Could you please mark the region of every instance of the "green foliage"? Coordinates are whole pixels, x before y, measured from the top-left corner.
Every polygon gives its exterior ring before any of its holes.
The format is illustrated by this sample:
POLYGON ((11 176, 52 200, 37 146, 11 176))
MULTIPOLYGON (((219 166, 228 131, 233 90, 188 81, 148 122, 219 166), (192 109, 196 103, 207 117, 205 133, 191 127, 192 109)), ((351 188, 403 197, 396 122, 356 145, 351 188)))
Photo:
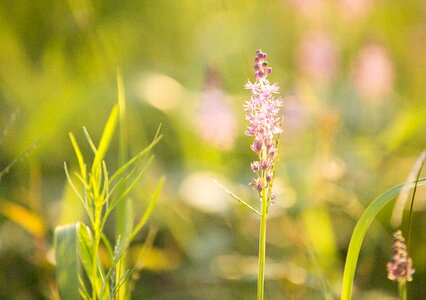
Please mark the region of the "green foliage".
MULTIPOLYGON (((58 260, 58 275, 61 275, 60 288, 61 295, 65 298, 69 290, 79 290, 81 296, 85 299, 121 299, 120 288, 129 286, 124 284, 129 279, 134 269, 128 269, 123 273, 117 271, 123 257, 131 242, 146 223, 153 210, 164 183, 164 178, 160 179, 145 212, 135 226, 132 219, 126 219, 127 226, 132 231, 126 236, 117 235, 114 251, 104 232, 104 229, 112 212, 121 202, 126 201, 129 208, 131 200, 126 197, 145 173, 153 158, 150 152, 162 137, 159 133, 160 127, 150 145, 126 162, 115 172, 110 177, 104 158, 111 143, 118 120, 119 108, 115 105, 107 121, 98 147, 96 147, 87 130, 83 128, 86 138, 94 154, 93 162, 88 166, 74 135, 70 132, 70 138, 78 161, 80 172, 73 173, 78 183, 72 178, 65 163, 65 172, 69 182, 83 205, 90 221, 90 228, 81 223, 70 225, 64 231, 60 228, 55 231, 56 243, 55 247, 58 260), (99 251, 102 246, 106 247, 111 266, 106 270, 100 260, 99 251), (65 243, 69 250, 79 254, 77 259, 70 256, 69 260, 62 258, 65 243), (83 267, 85 277, 77 271, 80 263, 83 267), (75 280, 67 281, 61 280, 66 276, 72 276, 75 280), (71 274, 67 274, 67 267, 74 263, 71 274), (77 184, 82 186, 82 192, 78 191, 77 184), (79 282, 79 289, 75 289, 75 284, 79 282), (89 166, 90 172, 86 172, 89 166)), ((126 296, 128 290, 121 294, 126 296)))
MULTIPOLYGON (((145 174, 165 174, 168 180, 160 198, 167 200, 167 209, 156 209, 150 217, 159 227, 154 249, 143 259, 145 271, 131 293, 134 299, 252 299, 255 292, 255 271, 250 259, 257 253, 257 216, 252 214, 216 187, 208 186, 213 176, 256 209, 259 204, 246 184, 251 180, 249 140, 243 136, 244 119, 241 108, 248 95, 241 87, 252 74, 250 60, 255 49, 262 48, 274 58, 274 76, 271 81, 282 83, 285 127, 276 184, 279 197, 270 210, 266 262, 272 266, 266 269, 266 299, 322 299, 322 281, 337 299, 341 294, 342 263, 355 224, 370 200, 396 183, 403 182, 410 167, 425 146, 426 112, 424 87, 426 79, 424 0, 402 1, 211 1, 207 0, 145 1, 47 1, 0 1, 0 129, 4 129, 14 111, 19 108, 19 117, 0 146, 0 170, 4 168, 40 137, 37 147, 28 158, 15 164, 0 181, 0 299, 56 299, 54 267, 50 255, 52 226, 84 221, 94 237, 90 218, 83 215, 87 209, 64 177, 63 162, 67 161, 69 173, 81 198, 85 199, 83 183, 77 176, 89 178, 93 156, 80 127, 85 124, 96 149, 107 117, 117 99, 116 70, 119 65, 125 75, 121 91, 126 87, 126 137, 121 152, 115 135, 106 156, 109 182, 114 172, 150 142, 159 122, 163 123, 161 132, 168 137, 154 148, 159 153, 145 174), (203 103, 221 98, 230 115, 223 119, 214 116, 216 105, 207 110, 215 134, 205 137, 201 124, 203 103), (74 133, 84 159, 85 177, 68 139, 68 132, 74 133), (358 86, 362 84, 389 92, 383 97, 371 98, 358 86), (217 144, 218 138, 233 132, 227 148, 217 144), (238 253, 240 264, 225 259, 229 253, 238 253), (25 210, 6 207, 11 203, 25 210)), ((396 295, 396 287, 385 278, 385 265, 391 254, 388 232, 393 230, 387 219, 391 209, 389 204, 370 226, 357 267, 363 278, 354 282, 359 299, 378 299, 396 295)), ((158 179, 144 176, 141 182, 115 208, 101 237, 101 255, 108 253, 103 265, 107 274, 119 232, 131 232, 126 221, 142 216, 158 179)), ((412 254, 416 271, 409 292, 413 299, 426 299, 426 291, 421 284, 426 276, 426 211, 420 202, 414 211, 412 254)), ((125 254, 130 269, 140 248, 138 239, 125 254)), ((124 109, 119 105, 120 129, 124 109)), ((423 201, 425 190, 422 186, 418 198, 423 201)))

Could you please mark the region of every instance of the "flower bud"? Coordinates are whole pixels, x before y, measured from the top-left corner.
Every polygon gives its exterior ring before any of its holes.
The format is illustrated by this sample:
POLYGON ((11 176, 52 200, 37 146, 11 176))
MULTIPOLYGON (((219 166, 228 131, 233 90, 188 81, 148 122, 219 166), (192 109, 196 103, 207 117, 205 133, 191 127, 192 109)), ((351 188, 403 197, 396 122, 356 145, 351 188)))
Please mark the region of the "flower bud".
POLYGON ((258 172, 260 168, 259 167, 259 162, 257 161, 255 161, 251 163, 251 169, 254 170, 252 171, 256 173, 258 172))

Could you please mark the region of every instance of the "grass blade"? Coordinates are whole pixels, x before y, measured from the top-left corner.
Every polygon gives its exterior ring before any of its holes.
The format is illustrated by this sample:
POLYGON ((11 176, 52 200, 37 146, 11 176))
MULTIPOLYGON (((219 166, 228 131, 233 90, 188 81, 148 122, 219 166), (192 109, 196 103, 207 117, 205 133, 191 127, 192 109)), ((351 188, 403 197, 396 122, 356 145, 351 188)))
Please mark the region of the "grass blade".
POLYGON ((156 136, 150 145, 149 145, 144 149, 129 160, 128 159, 127 163, 122 166, 111 176, 110 181, 111 182, 118 179, 121 174, 123 173, 135 163, 140 159, 144 159, 150 152, 159 141, 161 140, 162 136, 156 136))
POLYGON ((118 112, 118 107, 119 106, 115 105, 112 110, 105 126, 101 139, 99 143, 98 149, 93 162, 92 168, 92 172, 97 171, 101 163, 104 158, 111 141, 113 135, 117 124, 119 111, 118 112))
MULTIPOLYGON (((405 184, 401 184, 393 187, 372 201, 361 216, 358 221, 353 232, 349 246, 344 270, 341 300, 347 300, 351 299, 352 290, 355 273, 360 251, 364 237, 371 224, 379 212, 399 194, 401 190, 407 187, 412 188, 415 186, 416 182, 412 182, 405 184)), ((426 185, 426 178, 422 178, 417 181, 418 186, 426 185)))
POLYGON ((148 205, 147 209, 146 209, 144 214, 139 222, 135 227, 129 237, 129 241, 131 241, 134 237, 141 229, 144 226, 152 212, 155 205, 162 189, 165 181, 165 177, 161 177, 153 194, 148 205))
POLYGON ((88 277, 91 278, 93 271, 93 263, 92 259, 93 255, 93 242, 92 235, 89 228, 82 223, 78 223, 79 225, 77 229, 78 231, 78 239, 79 243, 78 245, 79 249, 79 253, 82 265, 88 277))
POLYGON ((55 229, 54 240, 54 245, 56 261, 56 275, 59 292, 62 300, 74 300, 80 298, 80 294, 79 271, 80 267, 78 258, 77 235, 78 223, 68 225, 60 226, 55 229))
POLYGON ((83 179, 86 180, 86 166, 83 155, 73 134, 70 131, 69 135, 70 139, 76 155, 79 165, 81 174, 83 179))
POLYGON ((90 148, 91 148, 93 153, 96 155, 98 150, 97 149, 92 139, 91 138, 89 133, 86 127, 83 126, 83 131, 85 135, 86 139, 89 144, 90 148))

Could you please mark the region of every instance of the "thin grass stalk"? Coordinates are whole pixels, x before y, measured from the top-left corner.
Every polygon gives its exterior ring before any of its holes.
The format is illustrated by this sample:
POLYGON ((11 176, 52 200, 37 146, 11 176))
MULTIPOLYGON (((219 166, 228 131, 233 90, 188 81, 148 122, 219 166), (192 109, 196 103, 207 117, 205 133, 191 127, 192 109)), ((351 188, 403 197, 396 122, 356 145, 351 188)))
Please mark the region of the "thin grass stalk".
POLYGON ((264 279, 265 269, 266 247, 266 235, 267 219, 268 205, 268 201, 265 190, 262 192, 261 203, 261 217, 259 237, 259 248, 258 267, 257 300, 264 300, 264 279))

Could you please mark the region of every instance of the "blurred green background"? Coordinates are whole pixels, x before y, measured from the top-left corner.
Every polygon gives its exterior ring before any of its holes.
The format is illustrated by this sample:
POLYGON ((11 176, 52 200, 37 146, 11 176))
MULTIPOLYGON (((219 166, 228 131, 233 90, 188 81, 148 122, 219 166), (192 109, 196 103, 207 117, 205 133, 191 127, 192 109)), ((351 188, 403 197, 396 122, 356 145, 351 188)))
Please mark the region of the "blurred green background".
MULTIPOLYGON (((250 138, 244 136, 245 124, 242 105, 250 95, 242 86, 252 76, 252 62, 256 48, 267 52, 273 72, 269 80, 280 83, 284 106, 284 129, 280 161, 275 184, 279 197, 270 210, 267 244, 266 299, 311 299, 338 298, 346 252, 353 227, 366 205, 389 187, 405 181, 426 142, 426 108, 424 90, 426 79, 426 6, 423 0, 288 0, 276 1, 206 0, 104 1, 2 0, 0 6, 0 131, 10 127, 0 144, 0 164, 1 170, 35 142, 35 148, 0 180, 0 299, 57 299, 52 252, 52 233, 55 226, 84 219, 80 205, 67 184, 63 168, 64 160, 73 168, 78 167, 67 135, 71 130, 84 145, 83 125, 98 140, 110 110, 117 100, 116 73, 120 67, 125 82, 128 116, 129 152, 135 154, 147 145, 159 124, 163 124, 164 139, 156 149, 156 163, 131 196, 139 205, 136 214, 141 214, 159 175, 166 174, 167 182, 149 225, 158 230, 155 243, 134 285, 133 299, 254 299, 256 290, 258 218, 231 198, 210 180, 214 177, 254 206, 259 205, 255 194, 247 185, 252 176, 249 164, 255 157, 249 148, 250 138)), ((386 263, 391 257, 392 227, 389 222, 393 207, 387 207, 369 231, 362 249, 355 281, 354 299, 396 299, 397 285, 386 279, 386 263)), ((410 299, 426 299, 426 212, 426 192, 418 189, 411 254, 416 272, 409 288, 410 299)), ((108 155, 109 166, 116 168, 117 149, 115 145, 108 155)), ((148 233, 147 228, 138 239, 142 243, 148 233)), ((406 231, 405 217, 401 228, 406 231)))

